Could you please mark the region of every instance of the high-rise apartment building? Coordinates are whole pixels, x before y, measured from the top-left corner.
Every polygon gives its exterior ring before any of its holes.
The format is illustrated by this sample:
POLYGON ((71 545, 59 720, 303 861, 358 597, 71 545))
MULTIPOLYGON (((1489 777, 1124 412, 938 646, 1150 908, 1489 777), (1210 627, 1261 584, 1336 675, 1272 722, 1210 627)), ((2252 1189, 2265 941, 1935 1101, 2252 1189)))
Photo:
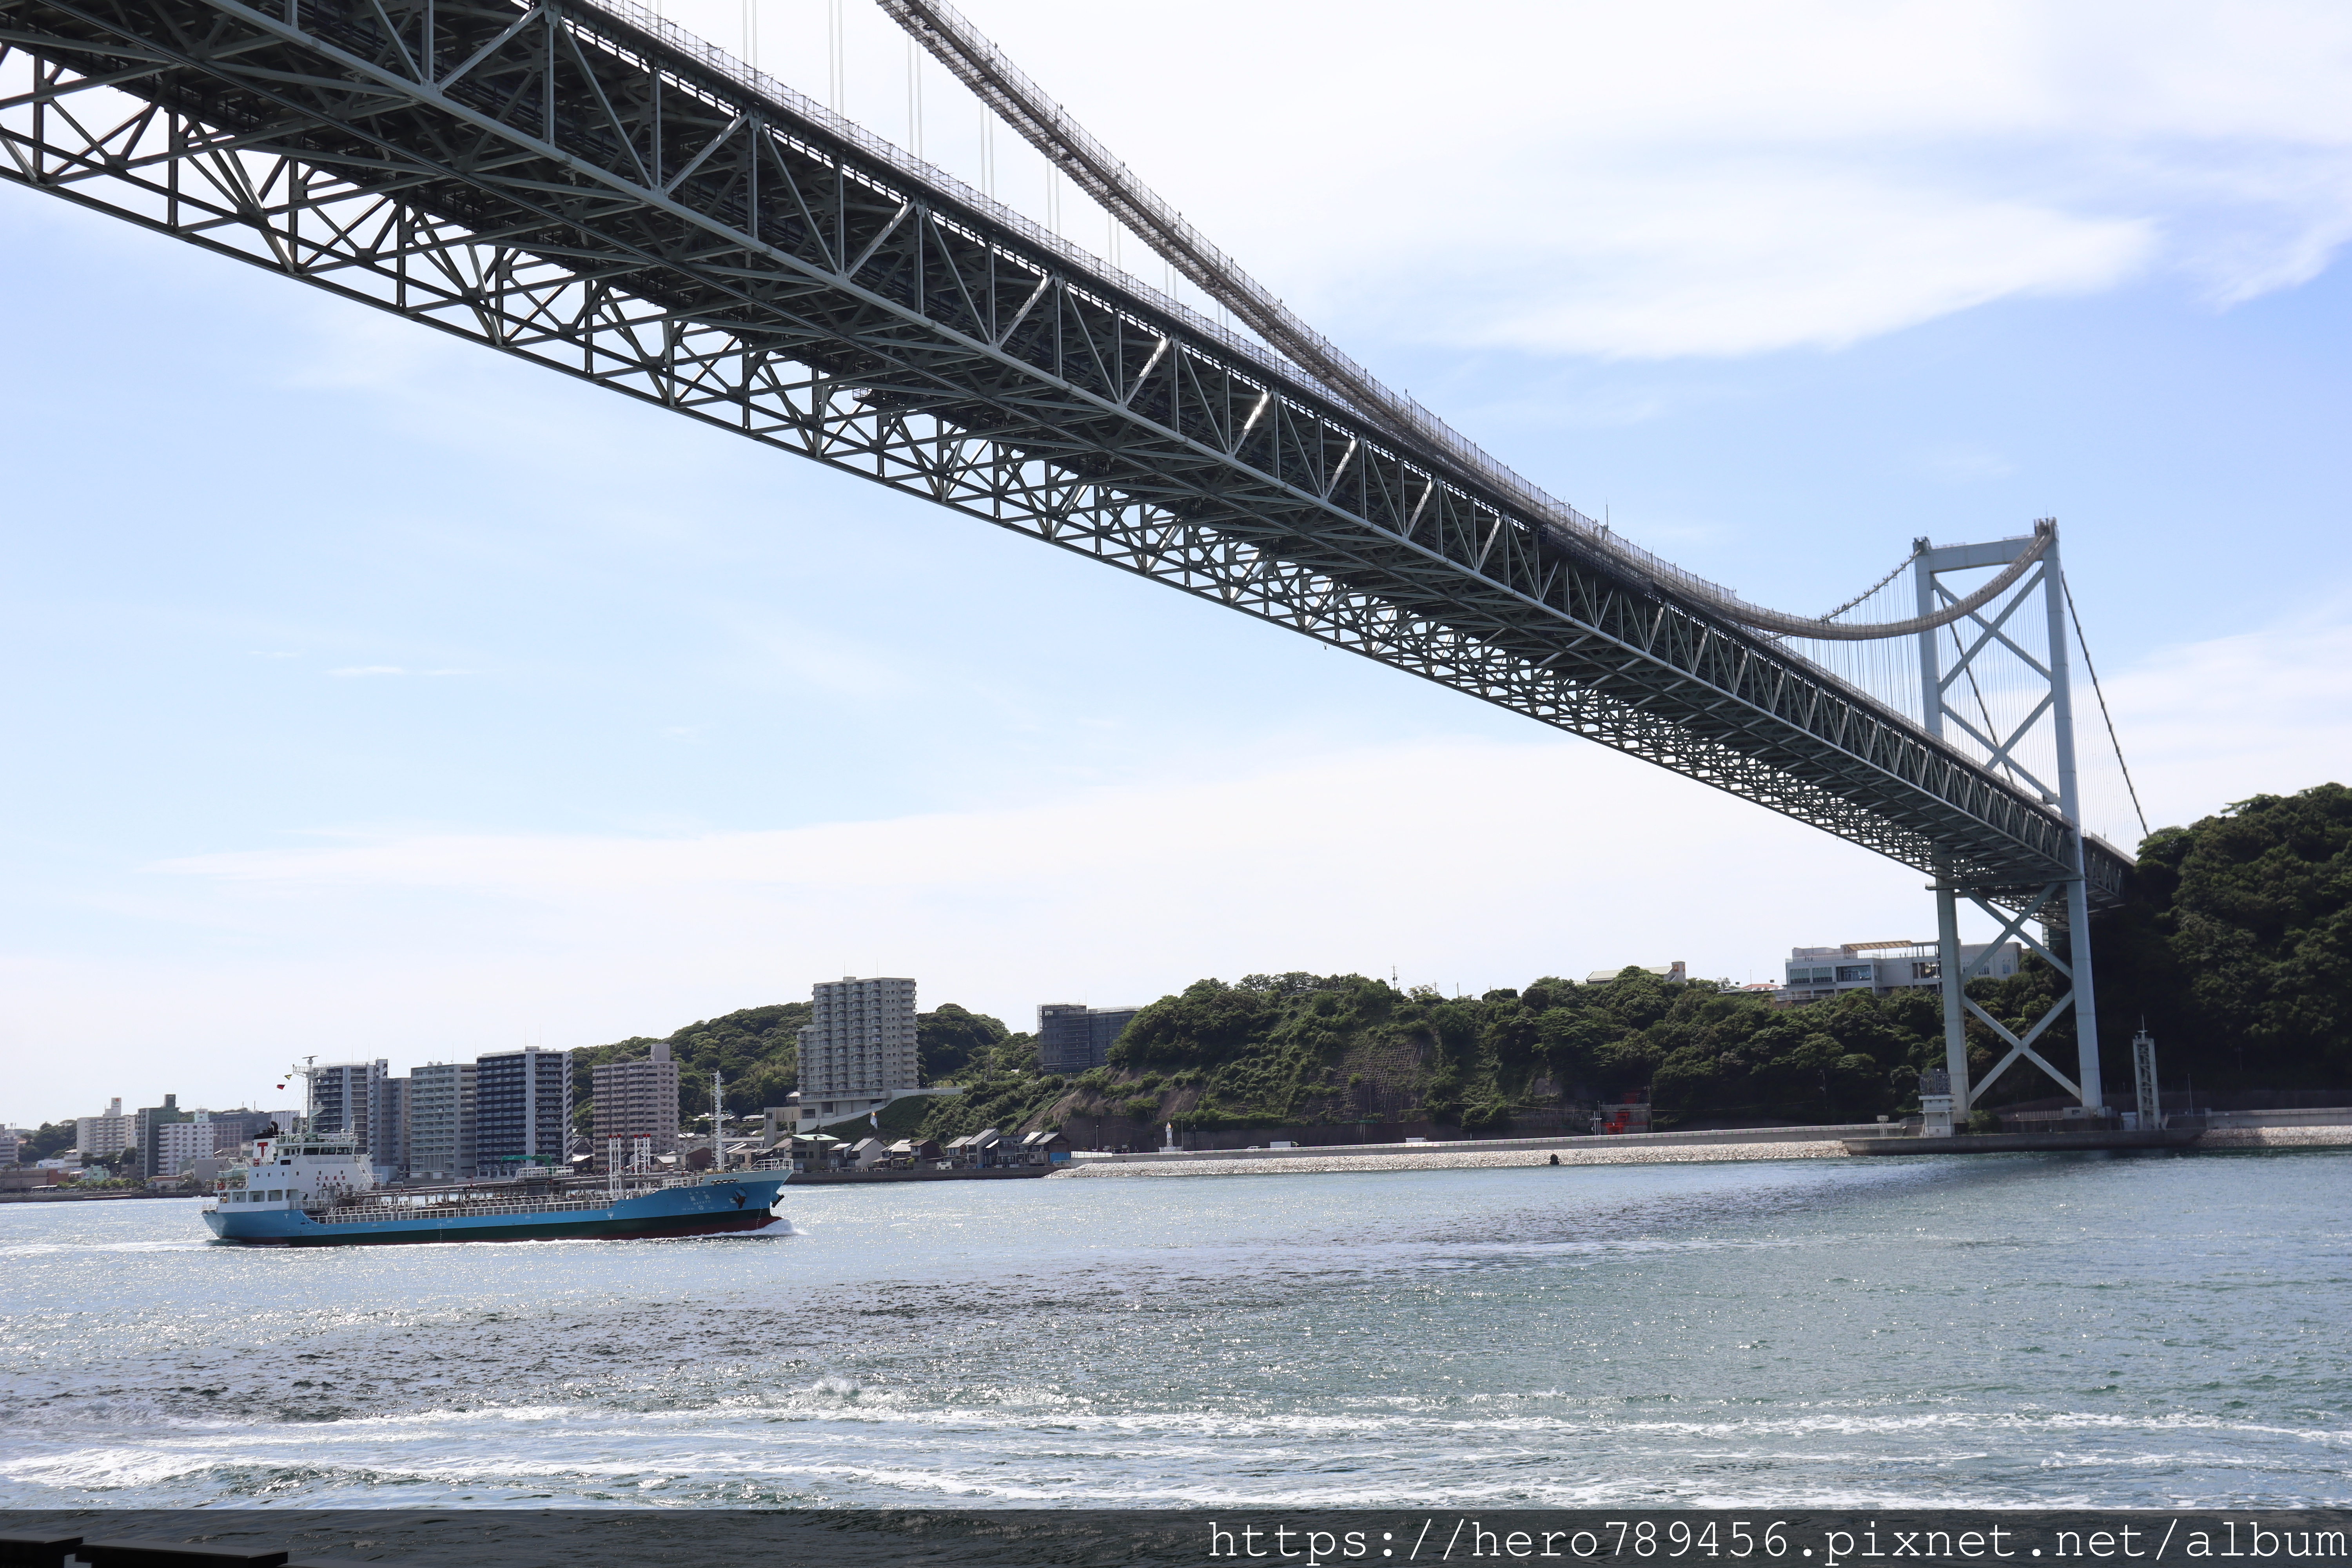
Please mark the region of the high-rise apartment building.
POLYGON ((853 977, 814 984, 812 1023, 799 1031, 799 1091, 803 1120, 828 1120, 877 1107, 919 1085, 916 1015, 916 981, 908 977, 853 977))
POLYGON ((143 1179, 164 1173, 160 1168, 158 1146, 161 1130, 164 1127, 191 1121, 191 1113, 178 1109, 175 1094, 166 1094, 161 1106, 140 1109, 134 1116, 133 1144, 139 1154, 139 1173, 143 1179))
POLYGON ((372 1108, 372 1164, 378 1181, 400 1180, 408 1173, 411 1132, 412 1079, 408 1077, 387 1077, 378 1082, 375 1101, 372 1108))
POLYGON ((102 1116, 77 1118, 77 1144, 86 1163, 102 1160, 132 1147, 136 1140, 135 1117, 122 1112, 121 1098, 114 1098, 102 1116))
POLYGON ((359 1151, 370 1155, 372 1163, 380 1166, 386 1162, 375 1156, 383 1138, 379 1123, 385 1096, 381 1085, 390 1077, 387 1059, 380 1058, 371 1062, 352 1062, 313 1067, 309 1069, 309 1131, 315 1134, 347 1133, 353 1137, 359 1151))
POLYGON ((477 1065, 472 1063, 435 1063, 413 1068, 407 1079, 407 1172, 413 1178, 439 1181, 467 1179, 477 1174, 477 1065))
POLYGON ((486 1055, 477 1059, 476 1095, 477 1163, 482 1174, 503 1174, 522 1164, 557 1165, 567 1158, 572 1102, 569 1052, 532 1047, 514 1052, 486 1055))
POLYGON ((1041 1005, 1037 1010, 1040 1071, 1073 1075, 1107 1063, 1108 1049, 1139 1010, 1139 1006, 1093 1008, 1078 1005, 1041 1005))
POLYGON ((667 1042, 656 1042, 648 1058, 601 1065, 592 1068, 594 1152, 604 1155, 609 1140, 648 1138, 653 1154, 675 1154, 678 1144, 679 1071, 667 1042))

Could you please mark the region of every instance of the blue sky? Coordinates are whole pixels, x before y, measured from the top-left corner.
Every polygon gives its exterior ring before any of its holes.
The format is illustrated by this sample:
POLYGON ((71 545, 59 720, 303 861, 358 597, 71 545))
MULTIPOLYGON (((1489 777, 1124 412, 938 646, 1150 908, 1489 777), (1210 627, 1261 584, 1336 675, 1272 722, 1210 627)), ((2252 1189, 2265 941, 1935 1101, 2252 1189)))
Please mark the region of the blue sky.
MULTIPOLYGON (((1229 613, 15 187, 0 188, 0 274, 14 307, 0 438, 9 480, 1 592, 10 749, 0 839, 0 1120, 84 1114, 112 1095, 227 1105, 260 1096, 292 1056, 388 1055, 397 1068, 518 1044, 591 1045, 881 972, 1024 1025, 1037 1002, 1145 1000, 1207 973, 1345 968, 1467 989, 1679 957, 1705 974, 1771 975, 1790 944, 1924 934, 1932 920, 1917 875, 1671 777, 1229 613)), ((2296 6, 1773 8, 1465 6, 1440 36, 1418 9, 1382 10, 1323 56, 1297 52, 1326 13, 1288 0, 1072 28, 1051 5, 967 9, 1192 218, 1351 352, 1564 498, 1692 569, 1789 610, 1827 609, 1895 563, 1913 538, 1983 539, 2058 514, 2074 585, 2151 816, 2167 822, 2341 774, 2352 749, 2352 572, 2344 521, 2351 303, 2336 248, 2352 225, 2352 44, 2329 9, 2296 6), (1166 57, 1164 79, 1097 84, 1089 61, 1145 46, 1166 57), (1181 112, 1202 79, 1264 111, 1203 128, 1181 112)), ((903 44, 852 7, 850 112, 906 140, 903 44)), ((763 9, 761 64, 821 93, 821 5, 763 9)), ((976 179, 977 112, 936 72, 926 81, 925 153, 976 179)), ((997 188, 1043 216, 1043 175, 1001 136, 997 188)), ((686 0, 671 14, 739 48, 740 7, 686 0)), ((1092 245, 1101 223, 1068 196, 1065 230, 1092 245)))

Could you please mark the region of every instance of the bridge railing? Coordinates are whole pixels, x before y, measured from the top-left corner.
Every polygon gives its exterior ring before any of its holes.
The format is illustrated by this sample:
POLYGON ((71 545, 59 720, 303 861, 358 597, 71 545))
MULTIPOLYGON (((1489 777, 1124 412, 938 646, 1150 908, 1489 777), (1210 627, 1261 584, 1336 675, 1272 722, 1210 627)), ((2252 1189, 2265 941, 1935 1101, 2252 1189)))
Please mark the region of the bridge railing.
MULTIPOLYGON (((736 85, 773 102, 921 185, 939 192, 1068 265, 1073 270, 1127 294, 1271 374, 1294 382, 1331 401, 1349 406, 1349 400, 1271 346, 1213 321, 1196 310, 896 144, 632 0, 583 0, 591 8, 606 13, 736 85)), ((1591 548, 1617 556, 1663 586, 1705 602, 1738 598, 1736 592, 1649 552, 1549 493, 1456 431, 1409 394, 1391 394, 1413 417, 1415 440, 1465 476, 1483 483, 1528 512, 1544 526, 1561 530, 1591 548)))

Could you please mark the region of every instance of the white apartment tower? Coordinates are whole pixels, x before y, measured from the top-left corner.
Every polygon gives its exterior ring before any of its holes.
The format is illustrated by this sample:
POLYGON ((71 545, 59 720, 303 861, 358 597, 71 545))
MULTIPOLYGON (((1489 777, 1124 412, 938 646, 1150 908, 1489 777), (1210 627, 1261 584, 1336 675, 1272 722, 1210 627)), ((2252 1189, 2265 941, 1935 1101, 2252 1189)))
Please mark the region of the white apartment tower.
POLYGON ((433 1063, 414 1068, 408 1078, 408 1166, 411 1176, 446 1181, 473 1178, 477 1169, 477 1133, 476 1067, 474 1063, 433 1063))
POLYGON ((217 1132, 211 1123, 211 1113, 204 1109, 192 1111, 188 1121, 159 1126, 156 1130, 155 1175, 171 1177, 182 1174, 192 1162, 214 1156, 217 1132))
POLYGON ((86 1163, 106 1159, 133 1146, 136 1138, 134 1116, 123 1113, 121 1098, 114 1098, 102 1116, 77 1118, 77 1145, 86 1163))
POLYGON ((902 977, 849 978, 814 984, 812 1023, 799 1031, 799 1093, 802 1120, 824 1120, 854 1114, 887 1103, 894 1096, 919 1087, 916 1015, 916 981, 902 977))

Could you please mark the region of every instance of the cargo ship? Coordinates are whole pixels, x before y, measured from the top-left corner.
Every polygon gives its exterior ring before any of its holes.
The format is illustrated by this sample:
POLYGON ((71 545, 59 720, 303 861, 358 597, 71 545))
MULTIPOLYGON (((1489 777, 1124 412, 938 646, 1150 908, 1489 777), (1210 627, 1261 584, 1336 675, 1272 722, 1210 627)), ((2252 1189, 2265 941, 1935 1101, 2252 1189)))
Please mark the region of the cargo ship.
POLYGON ((216 1180, 214 1202, 202 1212, 205 1224, 221 1241, 244 1245, 292 1247, 474 1241, 659 1238, 755 1230, 775 1222, 774 1205, 790 1169, 637 1175, 618 1173, 587 1183, 521 1180, 430 1188, 377 1189, 368 1160, 347 1134, 257 1139, 216 1180))

